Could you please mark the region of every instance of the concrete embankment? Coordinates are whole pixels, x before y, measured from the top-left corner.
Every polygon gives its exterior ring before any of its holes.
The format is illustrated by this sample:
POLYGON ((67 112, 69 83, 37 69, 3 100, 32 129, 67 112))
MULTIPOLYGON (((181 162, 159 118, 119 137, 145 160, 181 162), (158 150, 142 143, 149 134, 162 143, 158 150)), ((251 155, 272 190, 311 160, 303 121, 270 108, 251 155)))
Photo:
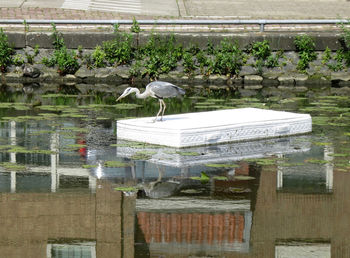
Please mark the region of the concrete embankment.
MULTIPOLYGON (((208 42, 211 42, 215 45, 226 38, 232 40, 237 41, 239 46, 243 48, 251 43, 259 41, 266 40, 270 43, 271 50, 295 51, 294 38, 302 33, 285 32, 281 33, 276 32, 264 33, 260 33, 256 32, 252 33, 217 33, 213 32, 205 33, 195 33, 191 32, 185 33, 164 33, 156 32, 161 37, 169 37, 169 35, 174 35, 177 43, 181 44, 185 47, 191 44, 196 45, 201 48, 206 47, 208 42)), ((115 39, 114 33, 84 32, 80 33, 76 32, 63 32, 63 36, 67 47, 70 48, 75 49, 81 46, 85 49, 92 49, 106 41, 115 39)), ((37 45, 44 49, 53 49, 51 34, 50 32, 7 32, 8 38, 11 43, 13 43, 15 48, 18 49, 29 47, 33 48, 37 45)), ((333 32, 316 32, 306 34, 310 35, 315 41, 316 51, 322 51, 326 49, 326 47, 334 51, 341 48, 341 36, 340 32, 335 33, 333 32)), ((135 43, 144 44, 148 41, 152 34, 150 33, 134 33, 134 39, 135 43)))
MULTIPOLYGON (((329 32, 307 33, 314 39, 317 58, 309 64, 309 68, 302 72, 297 69, 299 58, 294 41, 298 33, 285 33, 170 33, 156 33, 161 37, 174 36, 177 43, 184 47, 195 45, 201 48, 206 48, 209 41, 216 46, 224 39, 236 41, 241 49, 245 49, 252 43, 265 40, 269 42, 272 53, 282 50, 284 54, 278 61, 279 65, 273 68, 261 67, 256 66, 256 58, 248 55, 238 74, 231 76, 217 74, 203 75, 198 69, 190 74, 184 72, 181 62, 178 62, 178 67, 169 73, 160 74, 158 79, 185 84, 199 84, 228 85, 234 87, 304 87, 320 85, 334 87, 350 87, 350 70, 345 64, 342 69, 335 70, 330 68, 335 62, 336 51, 342 48, 341 34, 329 32), (327 48, 331 51, 329 60, 325 63, 324 52, 327 48)), ((117 67, 95 68, 88 68, 81 60, 80 67, 76 73, 62 76, 57 73, 57 68, 50 68, 40 63, 42 58, 50 56, 53 50, 51 33, 39 32, 7 32, 8 38, 18 53, 25 57, 29 53, 33 53, 34 48, 38 47, 39 53, 34 59, 34 65, 11 66, 6 73, 1 74, 1 83, 41 82, 76 83, 112 83, 147 82, 151 79, 147 76, 132 77, 130 73, 131 65, 122 65, 117 67), (27 71, 37 71, 34 75, 27 71), (23 69, 25 66, 32 69, 23 69)), ((71 49, 81 48, 81 56, 92 53, 95 47, 115 38, 114 33, 94 33, 90 32, 78 33, 67 32, 63 34, 66 46, 71 49)), ((150 38, 152 33, 135 33, 133 38, 134 44, 144 45, 150 38)))

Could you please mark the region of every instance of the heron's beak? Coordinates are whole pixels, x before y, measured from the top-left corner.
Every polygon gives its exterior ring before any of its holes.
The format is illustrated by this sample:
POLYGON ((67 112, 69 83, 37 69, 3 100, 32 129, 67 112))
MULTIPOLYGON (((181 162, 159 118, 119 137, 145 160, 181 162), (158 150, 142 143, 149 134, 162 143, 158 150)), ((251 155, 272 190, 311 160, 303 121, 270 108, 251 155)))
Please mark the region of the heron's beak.
POLYGON ((121 96, 117 98, 116 102, 118 102, 123 96, 121 94, 121 96))

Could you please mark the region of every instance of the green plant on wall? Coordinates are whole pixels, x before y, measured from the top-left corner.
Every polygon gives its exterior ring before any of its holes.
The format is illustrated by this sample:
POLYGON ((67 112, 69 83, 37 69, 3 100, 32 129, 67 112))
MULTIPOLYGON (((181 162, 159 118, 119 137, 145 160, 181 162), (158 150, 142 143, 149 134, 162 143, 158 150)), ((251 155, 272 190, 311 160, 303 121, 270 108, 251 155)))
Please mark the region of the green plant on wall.
POLYGON ((106 60, 106 54, 101 47, 102 46, 96 46, 91 56, 92 58, 93 66, 98 68, 105 67, 106 67, 105 58, 106 60))
POLYGON ((183 55, 183 62, 184 72, 188 74, 192 74, 196 68, 195 61, 193 56, 194 55, 188 52, 185 52, 183 55))
POLYGON ((14 54, 14 50, 13 47, 10 46, 7 35, 4 33, 2 28, 0 28, 0 72, 4 72, 6 71, 8 66, 11 65, 12 61, 12 55, 14 54))
POLYGON ((131 62, 134 56, 134 49, 132 45, 132 42, 133 38, 131 34, 125 33, 121 33, 117 32, 114 40, 103 42, 102 49, 105 53, 107 62, 111 64, 111 65, 115 65, 126 64, 131 62))
POLYGON ((350 19, 347 23, 347 24, 342 23, 338 24, 342 31, 341 39, 342 41, 342 51, 343 57, 345 62, 348 67, 350 66, 350 29, 345 25, 349 25, 350 27, 350 19))
POLYGON ((317 55, 315 51, 315 43, 313 38, 308 35, 304 34, 306 35, 300 35, 295 38, 294 43, 296 47, 296 51, 297 51, 299 56, 299 60, 297 65, 297 69, 301 71, 305 71, 309 66, 309 63, 313 61, 317 58, 317 55))
POLYGON ((265 60, 271 55, 271 51, 269 43, 267 40, 263 40, 265 41, 258 41, 252 44, 251 48, 251 52, 255 58, 256 57, 258 59, 265 60))
POLYGON ((183 51, 182 45, 176 44, 175 37, 172 35, 169 37, 162 38, 159 36, 152 34, 149 40, 145 46, 139 49, 139 53, 138 57, 145 60, 144 65, 145 68, 142 74, 143 76, 147 75, 152 78, 156 78, 163 73, 167 73, 176 68, 178 64, 177 62, 182 59, 183 51))
POLYGON ((240 71, 243 64, 243 54, 242 50, 240 50, 237 42, 232 42, 225 38, 214 50, 214 56, 212 61, 209 65, 209 70, 213 71, 213 72, 218 74, 232 76, 237 75, 240 71))
POLYGON ((141 28, 140 28, 139 24, 135 18, 134 16, 133 18, 133 23, 130 29, 131 32, 136 33, 137 33, 141 32, 141 28))
POLYGON ((62 75, 69 74, 73 74, 78 70, 80 66, 77 60, 77 56, 75 52, 71 50, 71 51, 68 50, 66 46, 64 41, 63 36, 59 31, 57 31, 55 24, 52 23, 53 32, 52 36, 53 40, 53 45, 55 50, 53 54, 50 58, 46 58, 42 60, 43 63, 49 66, 53 66, 57 65, 58 69, 58 73, 62 75))
POLYGON ((260 41, 254 42, 247 48, 247 52, 251 54, 256 60, 254 67, 256 67, 260 75, 261 74, 262 74, 263 67, 273 68, 278 66, 279 64, 279 60, 283 55, 283 51, 278 51, 274 54, 272 53, 270 45, 268 41, 264 40, 265 41, 260 41))

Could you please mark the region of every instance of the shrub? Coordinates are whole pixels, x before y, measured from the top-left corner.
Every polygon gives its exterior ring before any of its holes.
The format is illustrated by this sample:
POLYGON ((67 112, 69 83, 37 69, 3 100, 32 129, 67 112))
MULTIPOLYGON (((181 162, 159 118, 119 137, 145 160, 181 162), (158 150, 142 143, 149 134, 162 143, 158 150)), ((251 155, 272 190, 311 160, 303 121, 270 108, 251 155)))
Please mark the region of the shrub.
POLYGON ((74 74, 79 68, 80 67, 75 53, 74 51, 68 51, 66 47, 64 47, 55 52, 54 56, 56 63, 58 66, 58 73, 62 75, 69 74, 74 74))
POLYGON ((180 61, 183 55, 183 50, 182 46, 175 43, 175 39, 173 35, 170 37, 162 39, 158 36, 152 35, 147 43, 143 48, 139 50, 139 58, 145 59, 145 69, 142 75, 148 75, 152 78, 156 78, 162 73, 166 73, 172 70, 177 67, 177 62, 180 61))
POLYGON ((23 56, 19 54, 17 54, 13 56, 13 64, 17 66, 20 66, 24 64, 25 62, 23 56))
POLYGON ((251 51, 254 56, 258 59, 265 60, 271 55, 271 51, 269 43, 267 40, 263 40, 265 41, 259 41, 252 44, 251 51))
POLYGON ((308 35, 300 35, 295 38, 294 43, 296 47, 296 49, 299 55, 299 61, 297 66, 297 70, 304 71, 309 67, 309 63, 313 61, 317 58, 317 56, 315 52, 315 43, 313 39, 308 35))
POLYGON ((190 52, 185 52, 183 55, 183 60, 184 72, 189 74, 193 73, 196 68, 195 62, 194 59, 193 54, 189 53, 190 52))
POLYGON ((53 23, 52 25, 53 29, 52 39, 53 37, 53 43, 55 50, 52 57, 50 59, 46 58, 41 61, 46 65, 51 66, 51 67, 57 65, 58 67, 58 73, 62 75, 69 74, 74 74, 79 68, 80 67, 78 62, 76 53, 72 50, 70 51, 66 48, 63 37, 61 33, 57 31, 56 27, 53 23))
POLYGON ((226 39, 221 41, 220 45, 215 48, 214 53, 214 57, 212 61, 209 65, 209 70, 211 70, 215 73, 221 74, 222 75, 226 75, 233 76, 238 74, 243 64, 242 57, 242 52, 239 48, 237 42, 233 43, 226 39))
POLYGON ((131 32, 136 33, 137 33, 141 32, 141 28, 140 28, 139 24, 135 18, 134 16, 133 18, 133 23, 130 29, 131 32))
MULTIPOLYGON (((341 37, 342 41, 343 45, 342 43, 343 57, 345 62, 348 67, 350 66, 350 29, 347 27, 346 27, 344 23, 339 24, 339 25, 342 31, 343 32, 341 37)), ((350 25, 350 19, 347 24, 348 25, 350 25)))
POLYGON ((0 30, 0 72, 5 72, 8 66, 11 65, 12 61, 11 57, 14 53, 14 49, 9 45, 7 34, 6 36, 1 27, 0 30))
POLYGON ((255 65, 254 66, 256 67, 260 74, 262 74, 262 71, 263 67, 273 68, 278 66, 279 64, 278 60, 283 56, 283 51, 279 51, 275 54, 272 53, 269 42, 266 40, 262 41, 260 41, 253 43, 248 47, 247 52, 252 54, 256 60, 257 60, 255 65))
POLYGON ((106 55, 106 53, 102 50, 101 46, 96 46, 96 47, 93 53, 92 54, 92 58, 93 64, 94 66, 99 68, 101 67, 105 67, 106 65, 105 61, 106 55))
POLYGON ((136 60, 131 66, 129 72, 130 76, 133 77, 137 77, 141 75, 141 64, 140 60, 136 60))
POLYGON ((322 56, 322 64, 324 65, 328 63, 331 59, 331 50, 327 47, 329 46, 327 46, 322 56))
MULTIPOLYGON (((341 29, 343 33, 341 37, 343 41, 345 49, 346 47, 350 52, 350 29, 346 27, 344 23, 340 23, 339 26, 341 29)), ((350 19, 348 22, 348 25, 350 25, 350 19)))
POLYGON ((103 42, 103 44, 102 48, 106 55, 106 60, 111 64, 118 65, 123 64, 130 63, 134 55, 133 54, 134 50, 132 46, 132 39, 133 39, 132 35, 125 33, 116 33, 116 37, 114 40, 110 41, 103 42))

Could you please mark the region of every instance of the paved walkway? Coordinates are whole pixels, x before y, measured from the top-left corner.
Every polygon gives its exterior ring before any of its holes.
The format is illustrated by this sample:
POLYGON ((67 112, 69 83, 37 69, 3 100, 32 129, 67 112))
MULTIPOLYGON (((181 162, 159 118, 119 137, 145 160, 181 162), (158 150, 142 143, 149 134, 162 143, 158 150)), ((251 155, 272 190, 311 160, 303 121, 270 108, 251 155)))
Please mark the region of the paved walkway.
MULTIPOLYGON (((350 1, 342 0, 49 0, 0 0, 0 27, 10 30, 23 30, 23 24, 11 25, 6 25, 1 20, 5 21, 17 19, 24 20, 120 20, 131 20, 134 16, 137 20, 158 19, 228 19, 232 20, 269 19, 289 20, 302 19, 350 19, 350 1)), ((220 25, 214 26, 210 25, 200 26, 179 26, 175 25, 161 26, 142 26, 142 30, 181 31, 225 31, 229 32, 236 31, 244 32, 260 30, 259 25, 245 25, 226 26, 220 25)), ((287 25, 277 24, 264 27, 266 31, 332 31, 339 28, 335 25, 287 25)), ((92 25, 86 26, 62 26, 62 29, 75 30, 100 30, 105 28, 111 30, 111 26, 92 25)), ((45 30, 45 26, 31 26, 31 30, 45 30)))
POLYGON ((350 1, 342 0, 231 0, 122 0, 13 0, 0 0, 0 19, 129 19, 134 16, 139 19, 144 18, 154 19, 159 18, 186 18, 191 19, 195 18, 234 19, 340 19, 350 19, 350 1))

